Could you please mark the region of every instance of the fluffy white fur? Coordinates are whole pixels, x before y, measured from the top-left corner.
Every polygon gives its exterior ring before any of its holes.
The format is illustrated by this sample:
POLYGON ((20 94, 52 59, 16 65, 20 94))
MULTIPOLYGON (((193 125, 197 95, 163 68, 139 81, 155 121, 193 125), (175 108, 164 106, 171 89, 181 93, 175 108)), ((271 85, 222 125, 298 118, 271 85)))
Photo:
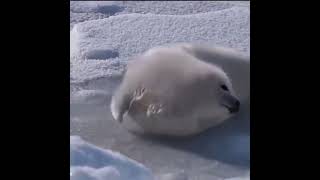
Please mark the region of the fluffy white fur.
POLYGON ((209 128, 221 123, 233 115, 226 107, 234 106, 234 102, 238 99, 247 106, 250 99, 250 63, 249 59, 240 53, 231 49, 201 45, 183 43, 153 48, 138 57, 129 64, 125 75, 121 84, 112 99, 111 106, 111 110, 113 117, 129 130, 138 133, 145 133, 163 135, 184 136, 197 134, 209 128), (226 91, 221 89, 221 85, 225 85, 229 89, 226 91))

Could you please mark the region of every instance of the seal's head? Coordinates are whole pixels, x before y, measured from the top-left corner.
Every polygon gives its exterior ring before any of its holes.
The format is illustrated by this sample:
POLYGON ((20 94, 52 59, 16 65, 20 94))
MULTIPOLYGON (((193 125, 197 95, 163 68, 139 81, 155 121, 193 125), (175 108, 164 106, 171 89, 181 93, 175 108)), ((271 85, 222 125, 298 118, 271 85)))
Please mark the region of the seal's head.
POLYGON ((208 119, 212 119, 212 118, 216 119, 216 122, 219 123, 237 113, 240 109, 240 102, 236 96, 230 79, 224 71, 220 68, 211 64, 206 65, 210 66, 209 71, 205 72, 200 78, 202 79, 197 80, 195 85, 191 86, 196 88, 197 98, 199 105, 197 109, 197 114, 201 114, 201 116, 206 115, 208 119))

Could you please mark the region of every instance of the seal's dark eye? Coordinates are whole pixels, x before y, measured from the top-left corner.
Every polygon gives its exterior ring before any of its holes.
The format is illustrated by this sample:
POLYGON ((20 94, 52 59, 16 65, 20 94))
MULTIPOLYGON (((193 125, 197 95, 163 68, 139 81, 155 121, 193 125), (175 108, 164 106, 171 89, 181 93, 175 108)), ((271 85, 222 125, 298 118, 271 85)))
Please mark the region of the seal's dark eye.
POLYGON ((221 85, 220 87, 225 91, 229 91, 226 85, 221 85))

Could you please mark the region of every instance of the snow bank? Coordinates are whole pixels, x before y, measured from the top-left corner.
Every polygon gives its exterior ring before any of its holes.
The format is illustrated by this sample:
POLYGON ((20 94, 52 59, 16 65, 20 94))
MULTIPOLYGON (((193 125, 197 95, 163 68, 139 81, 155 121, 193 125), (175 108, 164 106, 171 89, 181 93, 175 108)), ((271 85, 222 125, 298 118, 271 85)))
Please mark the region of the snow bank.
POLYGON ((186 42, 202 42, 235 48, 245 52, 249 54, 249 19, 250 13, 248 7, 233 7, 224 10, 190 15, 182 15, 178 16, 174 15, 135 14, 129 14, 114 16, 104 19, 94 20, 76 24, 71 32, 71 56, 73 62, 85 59, 90 62, 85 64, 86 73, 83 73, 84 70, 78 64, 77 69, 72 69, 71 76, 76 79, 85 76, 86 78, 101 77, 105 75, 105 71, 114 68, 121 69, 125 66, 120 67, 121 62, 127 61, 133 56, 143 52, 152 47, 169 43, 186 42), (90 66, 93 66, 90 71, 90 66))
POLYGON ((174 15, 178 15, 193 14, 207 12, 217 11, 229 8, 236 6, 249 7, 250 4, 249 1, 115 1, 111 2, 111 1, 106 2, 96 1, 85 2, 81 1, 72 1, 70 4, 70 28, 72 28, 74 24, 90 20, 106 18, 113 15, 136 13, 146 14, 147 13, 157 14, 174 15))
POLYGON ((114 152, 110 150, 104 150, 95 146, 84 141, 78 136, 70 136, 70 180, 107 180, 105 179, 113 180, 151 180, 152 176, 151 172, 145 167, 141 164, 122 155, 118 153, 114 152))

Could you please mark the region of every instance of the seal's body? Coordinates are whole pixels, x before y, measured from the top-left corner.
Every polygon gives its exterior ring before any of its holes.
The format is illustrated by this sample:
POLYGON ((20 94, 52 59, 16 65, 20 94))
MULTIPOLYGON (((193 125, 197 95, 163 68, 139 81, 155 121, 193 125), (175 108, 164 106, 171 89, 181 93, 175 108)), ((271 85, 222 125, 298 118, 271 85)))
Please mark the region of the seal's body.
POLYGON ((192 46, 188 44, 183 44, 171 47, 157 47, 150 50, 138 57, 129 64, 121 85, 116 91, 112 99, 111 106, 111 111, 114 118, 123 124, 128 129, 133 132, 160 135, 186 136, 196 134, 216 125, 227 119, 239 110, 240 103, 233 88, 232 82, 229 77, 223 69, 211 62, 209 63, 201 60, 193 50, 192 46))

